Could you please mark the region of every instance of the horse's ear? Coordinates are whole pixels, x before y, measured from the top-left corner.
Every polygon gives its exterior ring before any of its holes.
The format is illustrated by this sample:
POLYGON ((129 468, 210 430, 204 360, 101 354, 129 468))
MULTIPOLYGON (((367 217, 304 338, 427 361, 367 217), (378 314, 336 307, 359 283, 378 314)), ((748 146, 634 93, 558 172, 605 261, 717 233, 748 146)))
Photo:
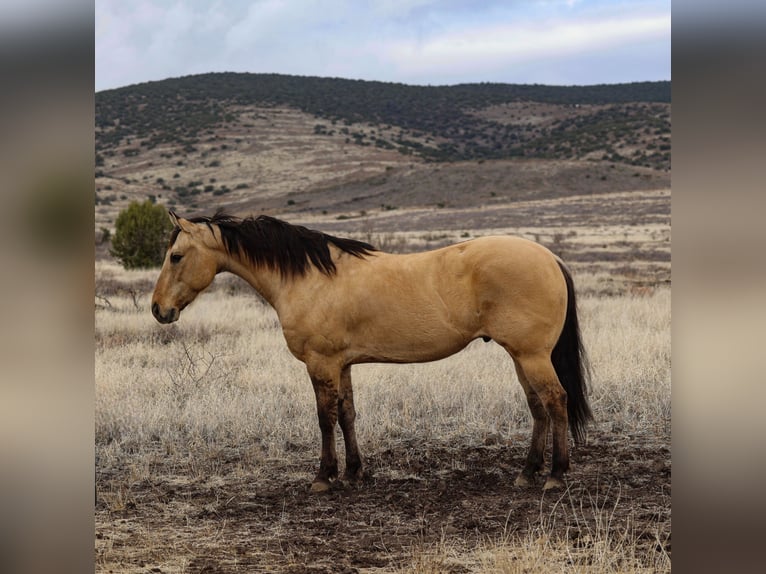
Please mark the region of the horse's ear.
POLYGON ((191 233, 195 230, 194 224, 185 219, 178 217, 176 213, 172 210, 168 210, 168 214, 172 223, 174 227, 178 227, 185 232, 191 233))
POLYGON ((194 233, 197 229, 195 225, 191 222, 186 219, 182 218, 176 216, 176 225, 180 227, 184 232, 190 233, 194 233))

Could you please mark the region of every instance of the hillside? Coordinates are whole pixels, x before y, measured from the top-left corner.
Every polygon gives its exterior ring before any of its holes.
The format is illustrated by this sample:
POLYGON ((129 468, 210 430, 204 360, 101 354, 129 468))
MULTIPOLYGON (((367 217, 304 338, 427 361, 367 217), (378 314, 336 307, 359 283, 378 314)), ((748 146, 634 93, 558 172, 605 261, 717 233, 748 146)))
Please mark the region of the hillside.
POLYGON ((290 107, 332 122, 330 127, 316 124, 317 135, 339 135, 359 145, 371 145, 433 160, 497 159, 510 157, 581 158, 597 153, 612 160, 663 168, 669 167, 669 148, 655 142, 670 133, 670 82, 567 87, 484 83, 437 87, 408 86, 400 84, 338 79, 257 74, 220 73, 185 77, 101 92, 96 97, 96 149, 102 158, 128 139, 137 140, 133 153, 167 143, 176 143, 182 151, 198 145, 209 128, 238 120, 243 106, 290 107))
POLYGON ((267 209, 288 212, 311 210, 321 212, 355 209, 470 205, 482 198, 514 200, 516 193, 571 194, 579 189, 585 192, 669 188, 670 150, 670 82, 652 82, 612 85, 559 87, 535 85, 483 84, 431 87, 338 79, 274 75, 221 73, 200 75, 137 85, 96 93, 96 227, 111 227, 117 212, 131 200, 152 197, 185 213, 223 207, 234 211, 267 209), (538 168, 513 168, 545 162, 545 178, 538 168))

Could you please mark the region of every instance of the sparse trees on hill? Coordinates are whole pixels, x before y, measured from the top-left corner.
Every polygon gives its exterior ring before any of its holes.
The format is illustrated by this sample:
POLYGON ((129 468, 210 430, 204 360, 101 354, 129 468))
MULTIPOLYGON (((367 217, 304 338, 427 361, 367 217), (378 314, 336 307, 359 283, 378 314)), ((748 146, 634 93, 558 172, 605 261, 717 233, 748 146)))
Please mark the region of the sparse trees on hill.
POLYGON ((110 252, 127 269, 156 267, 162 264, 169 233, 172 227, 165 208, 147 199, 142 203, 134 201, 124 210, 120 212, 116 220, 115 229, 110 252))
MULTIPOLYGON (((95 94, 97 162, 121 152, 128 157, 162 144, 174 147, 174 153, 199 153, 200 136, 213 134, 213 128, 237 121, 240 106, 290 106, 323 121, 314 124, 314 134, 332 136, 335 131, 327 125, 339 126, 347 142, 363 146, 374 145, 421 157, 427 161, 455 161, 520 157, 562 158, 581 157, 593 152, 598 142, 629 137, 648 126, 670 135, 671 81, 589 86, 558 86, 482 83, 447 86, 408 86, 403 84, 267 74, 211 73, 136 85, 95 94), (492 107, 525 103, 572 108, 560 118, 546 115, 544 125, 530 122, 506 124, 475 113, 492 107), (371 139, 364 127, 397 126, 419 143, 422 136, 446 144, 413 146, 400 141, 404 136, 371 139), (556 148, 565 137, 570 144, 556 148), (573 106, 591 106, 576 111, 573 106)), ((647 161, 656 168, 669 169, 669 157, 647 155, 647 161)), ((215 159, 207 167, 218 167, 215 159)), ((645 144, 637 141, 631 148, 645 144)))

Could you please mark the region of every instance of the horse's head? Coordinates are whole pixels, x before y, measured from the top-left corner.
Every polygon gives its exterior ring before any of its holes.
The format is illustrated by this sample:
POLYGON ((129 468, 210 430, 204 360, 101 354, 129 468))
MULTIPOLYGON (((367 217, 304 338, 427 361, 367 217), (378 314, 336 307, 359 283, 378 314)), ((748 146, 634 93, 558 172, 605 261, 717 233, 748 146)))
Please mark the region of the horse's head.
POLYGON ((199 293, 209 286, 219 269, 219 258, 218 244, 211 226, 204 224, 198 224, 176 216, 173 212, 168 212, 175 227, 171 244, 166 253, 162 268, 153 293, 151 309, 154 316, 160 323, 170 323, 178 320, 181 311, 194 300, 199 293))

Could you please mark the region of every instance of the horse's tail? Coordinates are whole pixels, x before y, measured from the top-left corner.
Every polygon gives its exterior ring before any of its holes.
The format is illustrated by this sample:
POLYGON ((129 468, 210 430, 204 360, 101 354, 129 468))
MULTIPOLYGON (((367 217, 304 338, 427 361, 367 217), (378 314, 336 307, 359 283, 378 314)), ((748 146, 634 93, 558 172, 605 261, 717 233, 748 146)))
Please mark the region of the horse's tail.
POLYGON ((567 401, 568 419, 571 433, 576 443, 580 444, 584 442, 586 435, 586 424, 593 418, 587 397, 587 386, 590 375, 590 369, 586 353, 581 339, 574 286, 570 272, 560 260, 559 265, 565 278, 568 299, 565 322, 560 336, 551 354, 551 359, 555 370, 560 382, 567 393, 567 401))

